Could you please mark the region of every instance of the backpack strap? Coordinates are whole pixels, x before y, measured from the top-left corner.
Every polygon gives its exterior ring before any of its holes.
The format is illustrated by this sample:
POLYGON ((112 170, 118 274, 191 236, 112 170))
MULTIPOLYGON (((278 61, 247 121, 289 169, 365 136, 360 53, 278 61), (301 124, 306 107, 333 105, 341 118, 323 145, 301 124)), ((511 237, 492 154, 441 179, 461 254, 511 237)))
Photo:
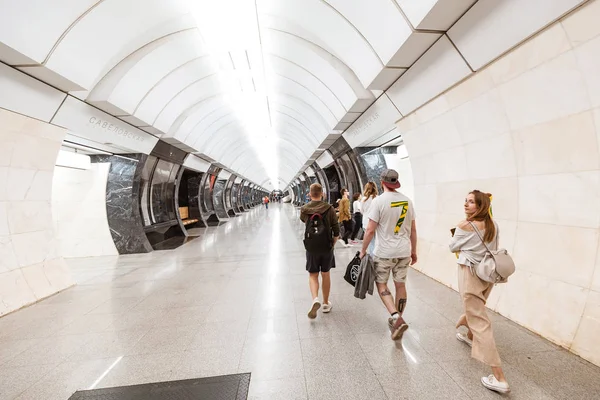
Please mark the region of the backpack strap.
MULTIPOLYGON (((489 253, 493 253, 492 252, 487 245, 484 240, 480 232, 476 226, 476 225, 471 222, 472 221, 467 221, 474 229, 474 230, 480 239, 482 243, 489 253)), ((498 236, 496 233, 495 237, 496 243, 496 248, 498 248, 497 238, 498 236)))

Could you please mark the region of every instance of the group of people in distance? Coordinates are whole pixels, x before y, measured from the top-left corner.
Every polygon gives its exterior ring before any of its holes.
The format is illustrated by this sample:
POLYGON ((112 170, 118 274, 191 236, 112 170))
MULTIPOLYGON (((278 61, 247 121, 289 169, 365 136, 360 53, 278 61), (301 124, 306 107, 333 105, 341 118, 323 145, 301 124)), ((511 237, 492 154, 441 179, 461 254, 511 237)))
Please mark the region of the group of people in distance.
MULTIPOLYGON (((365 229, 359 258, 372 257, 375 282, 379 296, 390 315, 387 322, 393 340, 400 340, 410 326, 403 316, 407 303, 406 281, 409 267, 417 262, 417 245, 416 216, 412 200, 397 190, 401 186, 397 171, 387 168, 380 177, 381 196, 374 182, 366 183, 362 195, 355 196, 354 202, 359 201, 360 223, 365 229), (395 288, 395 298, 387 285, 391 274, 395 288)), ((488 389, 501 393, 508 393, 510 389, 503 372, 490 321, 485 305, 494 284, 481 280, 473 271, 473 267, 481 261, 486 253, 486 246, 498 248, 499 227, 492 219, 491 206, 491 194, 474 190, 467 195, 464 204, 465 218, 453 228, 449 246, 450 251, 456 254, 458 267, 458 284, 464 310, 456 325, 457 330, 464 326, 467 330, 466 334, 457 331, 456 338, 471 347, 471 356, 491 367, 493 373, 481 379, 482 384, 488 389), (479 235, 483 235, 484 244, 479 235)), ((340 221, 344 222, 346 241, 350 237, 355 238, 354 231, 346 221, 352 221, 347 214, 348 191, 343 189, 339 218, 333 206, 323 200, 323 189, 319 183, 310 185, 310 202, 301 208, 300 218, 305 224, 306 269, 309 273, 309 287, 313 301, 308 312, 308 318, 315 319, 321 307, 323 313, 331 313, 333 306, 329 298, 331 285, 330 270, 335 265, 334 250, 340 234, 340 221), (319 298, 319 275, 321 276, 322 302, 319 298)))

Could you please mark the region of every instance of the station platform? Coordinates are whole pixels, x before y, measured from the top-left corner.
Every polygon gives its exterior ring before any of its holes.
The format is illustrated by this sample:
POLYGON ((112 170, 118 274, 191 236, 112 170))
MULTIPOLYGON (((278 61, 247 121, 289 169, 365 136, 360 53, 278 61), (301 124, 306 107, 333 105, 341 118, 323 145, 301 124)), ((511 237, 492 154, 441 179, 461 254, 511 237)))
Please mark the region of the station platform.
MULTIPOLYGON (((268 210, 260 206, 221 226, 204 229, 199 238, 174 250, 158 251, 149 254, 68 260, 78 284, 41 302, 0 318, 0 399, 67 400, 75 391, 245 373, 251 374, 249 399, 494 399, 500 396, 483 388, 479 378, 490 373, 486 367, 470 358, 470 347, 456 340, 454 324, 462 309, 458 293, 412 269, 408 278, 408 302, 405 318, 410 326, 401 343, 390 340, 386 312, 377 295, 360 300, 353 297, 353 288, 343 280, 344 268, 358 248, 336 248, 337 269, 332 270, 332 312, 310 320, 306 316, 311 301, 302 240, 303 225, 298 219, 298 209, 288 204, 271 204, 268 210)), ((600 397, 600 369, 491 311, 495 337, 512 390, 510 399, 594 399, 600 397)))

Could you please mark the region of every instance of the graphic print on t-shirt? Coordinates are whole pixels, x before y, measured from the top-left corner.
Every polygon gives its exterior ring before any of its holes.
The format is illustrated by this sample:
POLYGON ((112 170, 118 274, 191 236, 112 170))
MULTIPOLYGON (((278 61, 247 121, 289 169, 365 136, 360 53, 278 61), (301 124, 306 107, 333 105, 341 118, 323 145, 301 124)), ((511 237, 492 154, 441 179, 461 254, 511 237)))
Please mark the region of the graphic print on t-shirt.
POLYGON ((405 219, 408 211, 409 205, 408 201, 399 201, 397 202, 392 202, 391 204, 391 208, 399 208, 401 209, 399 218, 395 226, 394 231, 394 235, 398 235, 405 219))

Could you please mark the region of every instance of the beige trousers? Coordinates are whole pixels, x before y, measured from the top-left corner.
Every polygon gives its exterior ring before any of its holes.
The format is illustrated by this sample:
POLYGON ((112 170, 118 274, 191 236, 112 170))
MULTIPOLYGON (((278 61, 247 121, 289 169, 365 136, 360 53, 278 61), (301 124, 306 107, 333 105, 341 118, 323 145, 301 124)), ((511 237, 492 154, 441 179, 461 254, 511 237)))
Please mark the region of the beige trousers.
POLYGON ((461 320, 465 316, 469 328, 473 334, 472 357, 492 367, 501 367, 501 361, 496 346, 490 319, 488 317, 485 305, 493 287, 493 284, 481 280, 476 274, 472 274, 469 267, 462 265, 458 265, 458 282, 460 294, 463 301, 465 315, 461 316, 461 320))

